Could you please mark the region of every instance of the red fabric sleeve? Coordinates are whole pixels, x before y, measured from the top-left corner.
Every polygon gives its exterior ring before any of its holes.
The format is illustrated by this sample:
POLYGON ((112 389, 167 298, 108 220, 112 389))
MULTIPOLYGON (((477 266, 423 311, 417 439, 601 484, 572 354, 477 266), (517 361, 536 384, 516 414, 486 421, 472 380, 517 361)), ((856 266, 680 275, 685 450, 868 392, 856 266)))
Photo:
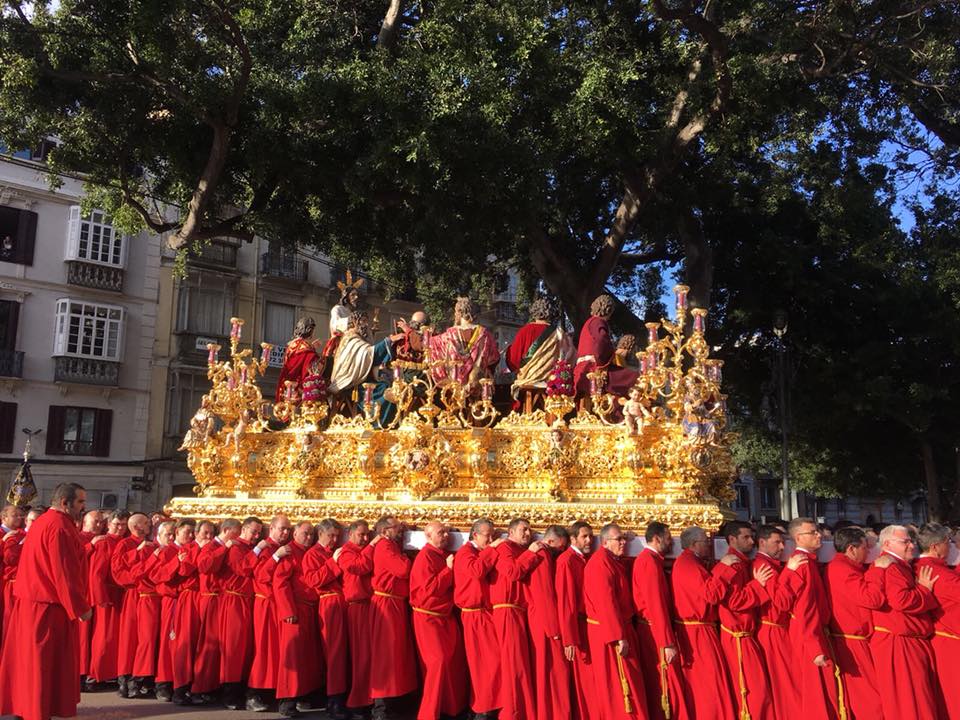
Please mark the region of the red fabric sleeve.
POLYGON ((586 639, 580 637, 580 623, 578 615, 578 599, 582 589, 577 586, 571 562, 561 556, 557 563, 555 582, 557 605, 557 619, 561 641, 564 646, 574 645, 579 647, 585 644, 586 639))
POLYGON ((278 619, 282 621, 289 617, 297 617, 297 610, 293 588, 293 576, 296 570, 296 563, 289 557, 285 557, 277 564, 272 577, 272 585, 273 597, 276 604, 276 614, 278 619))
POLYGON ((911 570, 902 563, 894 562, 887 570, 885 577, 886 599, 891 609, 901 611, 907 614, 922 614, 938 607, 938 603, 932 592, 921 586, 916 584, 911 570))
POLYGON ((87 582, 82 572, 83 550, 76 536, 67 528, 53 528, 53 536, 45 549, 50 555, 50 567, 61 568, 63 574, 56 578, 55 585, 59 601, 71 620, 76 620, 91 608, 86 600, 87 582))

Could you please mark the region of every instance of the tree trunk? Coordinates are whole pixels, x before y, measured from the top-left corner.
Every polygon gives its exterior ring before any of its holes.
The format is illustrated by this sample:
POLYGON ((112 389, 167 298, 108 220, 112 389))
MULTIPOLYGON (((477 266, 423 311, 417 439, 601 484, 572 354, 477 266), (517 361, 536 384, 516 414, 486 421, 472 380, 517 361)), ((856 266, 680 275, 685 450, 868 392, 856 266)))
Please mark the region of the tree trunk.
POLYGON ((941 523, 944 519, 943 507, 940 492, 940 485, 934 457, 933 446, 927 437, 921 435, 920 446, 923 465, 929 514, 929 520, 941 523))
POLYGON ((690 288, 688 297, 690 306, 709 309, 711 296, 714 269, 713 250, 704 235, 700 221, 693 212, 684 212, 678 219, 678 229, 684 245, 684 272, 686 283, 690 288))

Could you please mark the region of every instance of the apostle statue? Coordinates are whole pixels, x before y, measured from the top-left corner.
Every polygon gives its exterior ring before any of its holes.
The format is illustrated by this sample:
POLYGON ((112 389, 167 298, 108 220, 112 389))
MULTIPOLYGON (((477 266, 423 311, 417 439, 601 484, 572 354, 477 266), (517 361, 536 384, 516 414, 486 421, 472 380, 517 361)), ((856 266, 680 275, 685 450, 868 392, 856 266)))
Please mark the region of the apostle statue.
POLYGON ((513 341, 506 350, 505 361, 510 370, 517 374, 511 389, 515 401, 522 390, 546 388, 548 378, 558 361, 571 361, 574 350, 570 337, 558 323, 558 313, 555 306, 546 298, 541 297, 533 301, 530 306, 530 322, 519 329, 513 341))
POLYGON ((431 359, 436 360, 451 361, 450 365, 433 367, 434 380, 439 383, 454 381, 472 389, 483 378, 493 378, 500 356, 495 337, 489 330, 475 323, 475 319, 479 314, 479 307, 468 297, 458 297, 454 310, 454 325, 442 333, 430 338, 431 359))
POLYGON ((590 385, 588 374, 595 371, 606 371, 606 386, 597 389, 624 398, 638 377, 637 372, 626 367, 619 367, 614 361, 616 351, 611 336, 609 321, 613 314, 615 306, 613 298, 609 295, 604 294, 597 297, 591 305, 591 315, 581 329, 577 351, 577 359, 574 371, 574 383, 577 395, 583 397, 590 396, 590 385))
POLYGON ((409 322, 400 319, 397 324, 397 331, 404 336, 395 346, 396 355, 397 359, 409 362, 420 363, 424 362, 424 348, 426 340, 425 331, 429 329, 430 320, 427 314, 421 310, 413 313, 409 322))
POLYGON ((340 298, 338 302, 331 310, 329 327, 331 340, 334 336, 343 334, 347 330, 351 315, 358 309, 359 295, 359 288, 363 286, 364 278, 354 280, 351 271, 347 270, 345 276, 345 281, 337 281, 337 286, 340 291, 340 298))
POLYGON ((294 382, 296 386, 295 399, 299 401, 304 380, 311 372, 311 366, 318 357, 318 351, 319 341, 312 339, 315 328, 315 321, 310 316, 304 316, 299 319, 294 329, 294 337, 287 343, 284 353, 282 366, 275 394, 275 402, 279 403, 284 399, 286 387, 285 383, 289 380, 294 382))
MULTIPOLYGON (((375 382, 377 386, 373 393, 374 404, 380 407, 379 413, 380 425, 386 424, 392 416, 395 407, 384 400, 383 396, 388 385, 386 381, 378 379, 375 371, 382 365, 393 359, 393 345, 404 337, 399 333, 387 337, 375 343, 371 342, 370 320, 366 311, 358 310, 352 314, 347 328, 343 335, 333 358, 329 389, 331 395, 350 390, 357 390, 365 382, 375 382)), ((357 402, 358 409, 362 409, 363 393, 358 391, 353 394, 352 400, 357 402)))

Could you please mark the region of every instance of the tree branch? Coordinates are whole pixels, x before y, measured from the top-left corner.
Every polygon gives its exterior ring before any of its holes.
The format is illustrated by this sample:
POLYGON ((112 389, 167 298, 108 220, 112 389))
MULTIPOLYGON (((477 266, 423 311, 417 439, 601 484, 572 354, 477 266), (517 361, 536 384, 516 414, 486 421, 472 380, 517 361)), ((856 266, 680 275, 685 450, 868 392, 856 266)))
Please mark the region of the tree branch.
POLYGON ((377 40, 377 48, 392 52, 395 50, 398 35, 398 24, 401 8, 401 0, 390 0, 388 7, 383 20, 377 40))

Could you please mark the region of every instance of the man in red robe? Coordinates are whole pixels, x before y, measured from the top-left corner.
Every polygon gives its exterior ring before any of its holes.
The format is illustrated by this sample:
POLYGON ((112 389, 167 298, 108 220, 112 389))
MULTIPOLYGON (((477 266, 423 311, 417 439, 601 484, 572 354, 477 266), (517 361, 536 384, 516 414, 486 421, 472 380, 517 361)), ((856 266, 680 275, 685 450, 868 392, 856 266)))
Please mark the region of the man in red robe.
POLYGON ((347 527, 347 541, 340 550, 337 562, 343 572, 342 580, 347 608, 347 625, 351 673, 350 692, 346 701, 347 708, 360 714, 373 703, 370 685, 370 669, 372 649, 370 603, 372 596, 373 553, 376 545, 382 539, 379 535, 368 544, 367 539, 369 528, 365 521, 357 520, 347 527))
POLYGON ((424 527, 426 543, 414 559, 410 575, 410 599, 414 632, 423 675, 422 696, 416 720, 438 720, 442 717, 458 717, 467 705, 467 684, 463 668, 466 661, 459 623, 452 614, 454 602, 454 578, 453 567, 454 555, 445 551, 449 540, 449 529, 438 522, 429 522, 424 527))
MULTIPOLYGON (((735 715, 731 680, 724 660, 717 629, 719 604, 727 594, 730 581, 725 577, 712 576, 703 563, 710 553, 710 544, 706 534, 700 527, 690 527, 681 532, 681 553, 674 563, 671 578, 676 637, 680 654, 686 695, 684 704, 690 717, 728 719, 735 715)), ((731 565, 741 562, 735 555, 727 554, 719 562, 724 565, 731 565)))
POLYGON ((17 515, 10 510, 4 523, 11 523, 3 536, 2 547, 3 602, 3 613, 2 620, 4 632, 9 625, 9 619, 12 613, 14 604, 14 591, 16 586, 17 570, 26 534, 22 523, 17 527, 17 515))
MULTIPOLYGON (((80 534, 83 551, 83 573, 88 578, 87 589, 87 603, 93 608, 94 603, 90 594, 89 573, 89 560, 95 544, 104 538, 105 520, 103 514, 98 510, 90 510, 85 513, 82 519, 80 534)), ((79 665, 83 690, 92 690, 93 684, 89 677, 91 640, 96 619, 92 616, 90 621, 78 626, 79 637, 80 659, 79 665)))
POLYGON ((286 381, 293 381, 295 388, 295 397, 298 402, 302 391, 303 382, 310 373, 311 364, 319 358, 317 343, 313 338, 315 327, 315 321, 310 317, 300 317, 294 329, 294 337, 286 345, 283 357, 283 362, 275 393, 275 402, 280 402, 284 399, 286 390, 286 381))
POLYGON ((162 598, 152 577, 152 571, 156 564, 158 555, 161 549, 158 545, 161 528, 165 528, 164 540, 170 545, 173 538, 173 521, 163 521, 155 529, 158 544, 145 539, 128 553, 128 562, 136 579, 137 601, 136 618, 137 628, 136 632, 137 642, 133 668, 132 681, 128 683, 128 697, 147 697, 154 692, 159 659, 162 598))
POLYGON ((271 521, 267 543, 259 553, 253 576, 254 597, 253 614, 253 636, 254 652, 248 678, 247 709, 253 711, 262 711, 267 709, 262 693, 276 689, 279 655, 278 641, 279 633, 273 595, 273 576, 279 562, 293 551, 289 545, 292 531, 291 523, 286 515, 278 514, 271 521))
POLYGON ((6 570, 3 561, 3 548, 8 538, 12 539, 17 538, 17 543, 24 535, 23 527, 25 519, 25 512, 17 506, 8 504, 0 512, 0 637, 2 637, 2 631, 6 614, 5 609, 7 602, 6 598, 8 591, 11 595, 10 607, 12 611, 12 600, 13 584, 8 587, 5 580, 6 570))
POLYGON ((939 606, 932 611, 935 629, 931 644, 934 653, 936 674, 943 706, 939 709, 942 718, 960 718, 960 686, 953 675, 960 664, 960 573, 946 565, 951 543, 950 529, 936 523, 928 523, 919 528, 918 539, 921 554, 913 567, 918 574, 927 567, 936 581, 931 588, 939 606))
MULTIPOLYGON (((841 677, 845 708, 851 709, 853 718, 882 718, 883 710, 877 690, 878 682, 869 642, 873 627, 871 611, 880 609, 884 603, 883 574, 879 569, 866 573, 864 569, 868 551, 866 536, 862 529, 855 527, 845 527, 837 530, 833 538, 836 554, 825 568, 824 581, 832 612, 830 627, 831 644, 841 677)), ((885 555, 877 568, 885 568, 892 560, 885 555)))
POLYGON ((304 579, 303 560, 313 543, 313 526, 308 522, 300 522, 294 530, 290 554, 279 562, 273 574, 273 596, 276 610, 278 633, 278 661, 276 691, 280 713, 287 717, 296 717, 311 706, 310 697, 321 687, 323 656, 320 646, 317 619, 317 591, 304 579))
POLYGON ((643 719, 647 717, 647 704, 638 651, 639 642, 631 622, 633 607, 628 576, 622 561, 625 552, 627 538, 617 524, 607 524, 600 530, 600 547, 587 563, 584 574, 584 604, 587 617, 587 629, 591 660, 595 684, 595 716, 607 720, 643 719))
POLYGON ((632 574, 632 595, 637 614, 638 655, 645 685, 649 716, 655 720, 683 717, 684 692, 679 668, 677 644, 672 621, 670 592, 664 568, 664 556, 672 550, 673 540, 668 525, 652 520, 645 530, 645 547, 634 560, 632 574))
MULTIPOLYGON (((179 528, 174 520, 161 522, 157 529, 157 546, 146 564, 148 567, 147 574, 160 597, 155 683, 155 695, 158 700, 169 701, 173 699, 174 678, 173 657, 173 647, 176 636, 175 631, 175 624, 178 602, 179 588, 183 579, 179 574, 181 562, 186 558, 187 550, 176 543, 179 528)), ((190 536, 192 542, 192 525, 190 536)))
MULTIPOLYGON (((791 671, 793 661, 788 629, 790 608, 793 602, 792 594, 784 596, 777 590, 783 565, 781 558, 785 544, 783 529, 772 525, 762 525, 757 532, 758 551, 753 561, 754 567, 767 566, 773 573, 766 586, 768 596, 760 610, 760 625, 757 635, 757 641, 761 648, 769 675, 775 715, 779 718, 786 717, 790 709, 795 707, 799 702, 791 671)), ((791 571, 807 560, 800 556, 791 556, 787 563, 791 571)))
POLYGON ((873 612, 874 631, 870 644, 875 664, 885 676, 878 688, 884 715, 899 720, 934 720, 941 717, 938 696, 934 654, 929 640, 935 629, 933 612, 940 606, 932 591, 936 580, 932 567, 920 567, 915 576, 909 562, 915 551, 915 545, 906 527, 891 524, 880 532, 881 554, 892 558, 888 567, 882 571, 885 602, 882 608, 873 612))
POLYGON ((783 597, 791 597, 789 634, 792 651, 792 668, 799 704, 790 711, 789 716, 813 720, 838 718, 841 681, 839 670, 835 666, 830 638, 826 633, 831 617, 828 598, 817 563, 817 551, 821 545, 821 534, 814 519, 801 517, 790 520, 788 531, 796 546, 793 556, 808 560, 793 570, 782 572, 776 591, 783 597))
POLYGON ((470 680, 470 707, 477 718, 484 718, 500 707, 499 692, 501 679, 499 663, 490 663, 487 658, 491 652, 498 656, 498 642, 491 612, 490 591, 490 578, 497 559, 497 547, 504 541, 503 537, 493 540, 495 529, 491 520, 484 518, 474 522, 469 533, 469 540, 456 552, 453 565, 454 579, 454 602, 460 608, 466 659, 470 680))
POLYGON ((533 540, 529 521, 518 517, 509 523, 506 541, 497 547, 498 555, 490 588, 490 594, 501 662, 501 709, 499 717, 503 720, 533 720, 536 715, 535 686, 528 627, 528 594, 526 588, 532 572, 543 560, 541 553, 542 543, 533 540))
POLYGON ((25 720, 46 720, 52 716, 73 717, 80 699, 77 621, 90 621, 92 610, 86 601, 86 578, 83 574, 82 548, 76 525, 85 508, 85 490, 75 483, 62 483, 54 489, 50 509, 34 522, 24 542, 14 594, 15 601, 0 660, 0 714, 13 714, 25 720))
POLYGON ((371 659, 370 678, 371 695, 375 704, 374 716, 386 717, 387 700, 405 695, 417 689, 417 673, 409 609, 409 579, 412 561, 402 553, 403 526, 394 516, 383 516, 374 527, 374 534, 384 539, 374 547, 370 631, 376 645, 371 659))
POLYGON ((117 664, 118 694, 122 697, 137 697, 140 688, 133 680, 138 638, 139 575, 138 571, 137 550, 146 539, 151 527, 149 517, 142 513, 132 513, 127 522, 129 535, 118 542, 110 560, 110 569, 114 582, 123 589, 123 598, 121 607, 118 633, 117 664))
POLYGON ((171 647, 173 670, 173 702, 182 705, 202 703, 202 698, 194 698, 190 691, 194 678, 194 669, 200 635, 199 595, 200 581, 197 564, 200 547, 195 541, 196 523, 192 520, 184 519, 177 522, 175 543, 178 549, 178 561, 176 570, 178 583, 178 591, 173 620, 171 647))
POLYGON ((554 579, 555 571, 555 555, 566 549, 569 538, 565 528, 552 524, 544 532, 541 551, 542 561, 531 573, 527 589, 528 621, 532 643, 537 716, 538 720, 545 720, 556 717, 571 717, 570 671, 563 649, 557 612, 557 596, 554 579))
POLYGON ((317 542, 304 556, 302 567, 304 581, 314 589, 317 595, 318 609, 317 618, 323 656, 327 658, 325 674, 326 678, 327 714, 334 720, 346 719, 345 705, 346 695, 349 688, 348 664, 344 661, 348 656, 346 609, 342 578, 343 572, 337 560, 343 552, 337 547, 342 527, 334 519, 324 519, 317 525, 317 542))
POLYGON ((738 713, 740 717, 750 717, 754 720, 774 720, 773 702, 762 651, 756 640, 756 634, 759 627, 759 608, 767 597, 764 587, 772 576, 772 570, 763 563, 752 569, 748 554, 752 552, 755 545, 752 526, 748 522, 734 520, 725 524, 723 532, 728 545, 728 553, 740 561, 732 564, 718 563, 713 567, 712 576, 725 580, 729 587, 718 608, 720 623, 720 639, 727 666, 737 694, 738 713))
MULTIPOLYGON (((216 572, 203 560, 212 554, 208 549, 212 550, 217 532, 217 528, 212 522, 204 521, 198 524, 193 561, 196 566, 199 586, 197 593, 197 637, 195 657, 184 660, 193 664, 193 677, 189 692, 196 702, 208 702, 212 699, 209 695, 219 687, 220 656, 219 609, 221 581, 216 572)), ((239 526, 238 521, 234 520, 235 527, 239 526)))
POLYGON ((252 693, 247 704, 245 693, 254 653, 254 574, 261 553, 273 544, 269 539, 260 540, 263 525, 258 517, 248 517, 241 523, 224 521, 214 547, 201 557, 201 568, 208 564, 219 579, 221 589, 218 628, 220 643, 220 682, 223 687, 222 699, 227 709, 256 711, 267 706, 252 693))
POLYGON ((574 384, 578 397, 590 397, 591 389, 588 374, 597 371, 603 371, 607 373, 606 387, 597 387, 597 391, 610 393, 624 398, 638 377, 637 372, 626 367, 616 366, 613 362, 616 350, 610 334, 609 321, 616 307, 610 295, 601 295, 594 300, 591 306, 591 315, 581 329, 578 342, 576 364, 574 368, 574 384))
POLYGON ((88 683, 96 684, 114 680, 118 677, 117 665, 119 648, 120 619, 125 589, 115 582, 111 572, 111 563, 114 552, 126 534, 128 515, 125 511, 114 511, 109 517, 107 524, 107 534, 93 546, 88 560, 89 564, 88 578, 89 594, 93 608, 94 631, 91 640, 90 662, 88 672, 88 683))
POLYGON ((590 720, 590 702, 595 692, 591 670, 587 633, 586 615, 583 602, 583 578, 588 554, 592 551, 593 535, 591 526, 587 522, 577 521, 569 529, 570 546, 557 557, 555 580, 558 624, 565 660, 570 663, 572 682, 571 718, 575 720, 590 720))

